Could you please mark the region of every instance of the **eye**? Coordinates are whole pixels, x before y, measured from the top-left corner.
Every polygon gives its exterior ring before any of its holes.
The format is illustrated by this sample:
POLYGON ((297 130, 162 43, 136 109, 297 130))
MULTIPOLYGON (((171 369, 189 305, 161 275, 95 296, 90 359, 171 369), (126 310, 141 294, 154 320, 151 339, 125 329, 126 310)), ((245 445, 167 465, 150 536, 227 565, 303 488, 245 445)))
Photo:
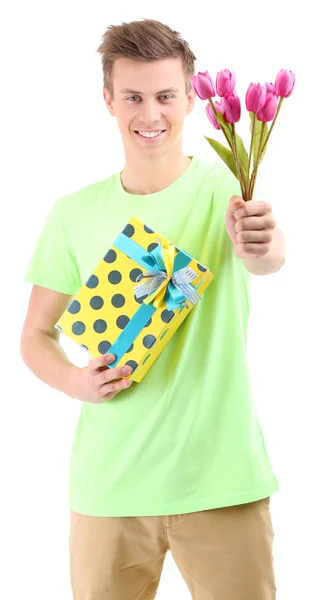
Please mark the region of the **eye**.
POLYGON ((139 98, 139 96, 135 95, 133 96, 131 96, 127 98, 127 100, 131 100, 132 102, 132 99, 137 98, 139 98))
POLYGON ((171 99, 175 96, 172 95, 169 95, 165 94, 166 95, 162 95, 161 98, 167 99, 171 99))

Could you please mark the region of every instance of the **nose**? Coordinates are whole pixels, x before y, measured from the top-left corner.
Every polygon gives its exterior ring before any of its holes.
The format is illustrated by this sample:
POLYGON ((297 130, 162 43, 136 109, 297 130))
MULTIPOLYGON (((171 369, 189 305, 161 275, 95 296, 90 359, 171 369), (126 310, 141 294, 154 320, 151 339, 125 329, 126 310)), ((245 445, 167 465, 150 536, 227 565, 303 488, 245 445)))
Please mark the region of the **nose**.
POLYGON ((161 113, 160 111, 160 107, 156 99, 148 99, 141 102, 138 118, 141 123, 146 127, 149 127, 160 121, 160 117, 161 113))

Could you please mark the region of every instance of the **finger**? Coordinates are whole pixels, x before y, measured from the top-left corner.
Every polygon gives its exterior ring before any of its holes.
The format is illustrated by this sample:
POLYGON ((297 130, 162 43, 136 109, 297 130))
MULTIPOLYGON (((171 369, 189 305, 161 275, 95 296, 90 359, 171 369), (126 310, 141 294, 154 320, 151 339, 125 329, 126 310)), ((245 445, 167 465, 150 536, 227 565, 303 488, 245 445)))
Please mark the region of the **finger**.
POLYGON ((237 220, 245 216, 262 215, 266 214, 271 212, 272 208, 270 204, 262 201, 251 200, 245 203, 243 207, 239 208, 234 212, 234 216, 237 220))
POLYGON ((106 383, 99 388, 99 392, 100 396, 107 396, 108 394, 117 393, 122 390, 128 388, 132 383, 132 381, 127 379, 123 379, 125 380, 117 380, 106 383))
POLYGON ((251 231, 244 230, 239 232, 236 237, 237 242, 242 243, 270 243, 272 240, 272 235, 270 231, 263 230, 259 230, 251 231))
POLYGON ((112 354, 106 354, 93 359, 89 362, 89 366, 93 371, 95 370, 96 371, 101 368, 109 364, 115 360, 115 356, 112 354))
POLYGON ((119 367, 113 368, 102 372, 95 375, 95 385, 98 387, 113 380, 123 378, 131 374, 132 372, 132 367, 125 365, 119 367))
POLYGON ((103 401, 107 401, 110 400, 118 394, 120 390, 104 395, 103 397, 103 401))
POLYGON ((243 243, 237 242, 238 247, 242 252, 242 253, 250 255, 263 256, 268 252, 270 248, 270 244, 268 243, 243 243))
POLYGON ((235 231, 238 232, 244 230, 254 230, 269 229, 267 228, 273 229, 272 225, 273 221, 269 217, 265 216, 252 216, 248 217, 240 218, 235 224, 235 231))
POLYGON ((238 210, 242 210, 240 209, 245 206, 245 201, 239 196, 235 196, 235 195, 230 198, 228 206, 228 211, 234 215, 234 217, 238 210))

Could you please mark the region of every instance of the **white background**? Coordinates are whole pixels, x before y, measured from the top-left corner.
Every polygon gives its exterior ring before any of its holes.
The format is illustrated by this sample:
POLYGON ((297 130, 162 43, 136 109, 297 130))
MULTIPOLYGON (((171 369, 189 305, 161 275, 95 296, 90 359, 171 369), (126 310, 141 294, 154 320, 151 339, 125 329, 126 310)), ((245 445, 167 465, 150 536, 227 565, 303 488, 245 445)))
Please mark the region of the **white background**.
MULTIPOLYGON (((304 2, 262 2, 187 2, 186 7, 169 2, 116 2, 55 0, 51 2, 31 0, 3 4, 1 20, 1 240, 1 331, 2 335, 1 388, 1 568, 0 597, 7 600, 30 597, 34 600, 71 600, 68 566, 68 474, 70 451, 81 403, 53 390, 36 378, 26 367, 19 356, 19 341, 31 288, 22 278, 45 217, 55 199, 111 175, 123 167, 123 150, 115 120, 108 115, 102 95, 102 76, 100 58, 96 51, 107 25, 154 17, 182 33, 197 57, 197 71, 208 69, 213 76, 224 67, 236 72, 236 89, 242 101, 243 116, 236 130, 247 139, 248 122, 244 99, 248 83, 272 81, 282 67, 296 72, 296 87, 292 96, 285 100, 258 176, 264 199, 270 202, 279 227, 285 232, 287 243, 287 263, 278 273, 263 277, 253 276, 248 343, 248 354, 258 414, 273 467, 280 484, 280 491, 271 498, 271 509, 275 533, 274 556, 279 600, 310 600, 315 597, 314 568, 314 502, 312 493, 314 473, 314 285, 314 127, 313 123, 314 73, 311 58, 311 19, 304 2)), ((184 152, 220 161, 203 137, 204 133, 223 141, 207 120, 202 101, 197 101, 192 115, 186 121, 184 152)), ((189 599, 188 591, 168 553, 157 598, 161 600, 189 599)), ((65 347, 74 363, 84 366, 81 350, 65 342, 65 347)))

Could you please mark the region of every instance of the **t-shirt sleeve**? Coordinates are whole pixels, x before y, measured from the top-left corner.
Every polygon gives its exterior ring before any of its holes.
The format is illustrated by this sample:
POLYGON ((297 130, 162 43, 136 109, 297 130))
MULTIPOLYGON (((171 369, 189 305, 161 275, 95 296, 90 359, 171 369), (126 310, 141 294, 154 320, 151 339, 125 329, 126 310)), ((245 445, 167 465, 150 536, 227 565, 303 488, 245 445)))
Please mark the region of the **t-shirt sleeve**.
POLYGON ((66 221, 62 213, 61 198, 52 205, 39 236, 26 271, 24 277, 24 281, 67 294, 74 295, 78 292, 81 286, 81 282, 79 270, 72 248, 66 221))

